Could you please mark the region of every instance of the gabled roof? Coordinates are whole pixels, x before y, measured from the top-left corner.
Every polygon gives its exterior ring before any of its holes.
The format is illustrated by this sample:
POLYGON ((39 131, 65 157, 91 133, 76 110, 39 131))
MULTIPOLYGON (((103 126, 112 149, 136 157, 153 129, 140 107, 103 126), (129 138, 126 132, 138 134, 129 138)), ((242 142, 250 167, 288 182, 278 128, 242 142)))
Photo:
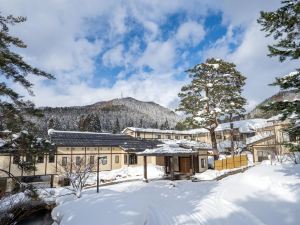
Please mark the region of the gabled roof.
POLYGON ((87 132, 65 131, 50 130, 48 133, 50 137, 51 142, 55 144, 56 146, 61 147, 102 147, 100 146, 107 147, 120 147, 127 151, 142 151, 148 148, 152 148, 157 146, 160 142, 156 140, 144 140, 138 139, 127 135, 121 134, 101 133, 87 132))
POLYGON ((274 134, 272 131, 264 131, 266 132, 262 132, 252 137, 246 139, 246 144, 249 145, 253 144, 253 143, 261 141, 271 137, 275 135, 274 134))

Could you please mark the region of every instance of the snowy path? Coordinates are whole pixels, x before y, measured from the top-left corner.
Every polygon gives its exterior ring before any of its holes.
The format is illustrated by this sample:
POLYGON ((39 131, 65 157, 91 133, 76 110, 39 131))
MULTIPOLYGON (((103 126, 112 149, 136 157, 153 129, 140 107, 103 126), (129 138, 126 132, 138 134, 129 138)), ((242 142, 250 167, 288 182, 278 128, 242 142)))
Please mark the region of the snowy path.
POLYGON ((53 211, 52 215, 56 215, 61 221, 61 225, 70 224, 74 225, 85 224, 139 224, 155 225, 184 224, 196 224, 211 225, 228 224, 232 225, 253 224, 259 225, 266 224, 276 224, 280 225, 289 224, 300 224, 300 166, 275 166, 261 165, 250 169, 244 173, 230 176, 220 181, 197 182, 183 181, 174 182, 175 186, 169 181, 158 181, 148 183, 136 182, 120 184, 101 188, 101 193, 97 195, 94 190, 87 190, 81 199, 71 200, 61 199, 62 203, 53 211))

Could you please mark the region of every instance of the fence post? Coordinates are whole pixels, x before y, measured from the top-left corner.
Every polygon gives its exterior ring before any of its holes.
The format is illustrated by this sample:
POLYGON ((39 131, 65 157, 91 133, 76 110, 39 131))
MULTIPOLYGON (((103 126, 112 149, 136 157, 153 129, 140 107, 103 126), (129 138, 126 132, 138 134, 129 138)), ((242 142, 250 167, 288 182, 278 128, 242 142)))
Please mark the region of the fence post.
POLYGON ((240 167, 242 167, 242 162, 241 153, 239 159, 240 157, 240 167))

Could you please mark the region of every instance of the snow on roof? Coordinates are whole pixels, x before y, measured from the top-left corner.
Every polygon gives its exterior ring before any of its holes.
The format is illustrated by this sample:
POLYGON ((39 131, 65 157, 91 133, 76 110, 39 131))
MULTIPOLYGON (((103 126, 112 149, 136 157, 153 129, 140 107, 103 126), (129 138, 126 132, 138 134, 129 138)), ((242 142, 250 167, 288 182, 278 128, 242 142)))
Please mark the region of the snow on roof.
POLYGON ((187 130, 181 130, 183 131, 175 130, 164 130, 158 129, 146 128, 128 127, 121 132, 123 133, 128 129, 137 132, 142 132, 155 133, 159 133, 176 134, 188 134, 186 135, 192 134, 205 133, 209 132, 207 130, 203 128, 187 130))
POLYGON ((209 144, 203 142, 199 142, 186 140, 162 140, 163 144, 158 145, 157 148, 147 149, 144 151, 137 154, 146 155, 171 155, 190 154, 196 154, 202 149, 207 150, 212 148, 209 144))
MULTIPOLYGON (((222 152, 228 150, 228 148, 231 148, 231 141, 229 140, 225 140, 223 141, 222 141, 217 144, 217 148, 219 152, 222 152)), ((233 144, 234 144, 234 148, 237 149, 241 148, 241 149, 246 147, 246 145, 241 141, 234 141, 233 144)))
MULTIPOLYGON (((241 133, 252 133, 256 131, 256 129, 263 128, 269 126, 268 120, 264 119, 250 119, 248 120, 234 121, 232 126, 236 129, 239 129, 240 134, 241 133)), ((127 128, 128 129, 137 132, 159 133, 174 134, 184 134, 188 135, 204 133, 208 133, 208 130, 203 128, 186 130, 181 131, 175 130, 164 130, 148 128, 147 128, 126 127, 122 132, 123 134, 127 128)), ((229 122, 227 123, 223 123, 218 125, 215 131, 219 131, 230 130, 230 124, 229 122)))
POLYGON ((4 146, 6 143, 3 139, 0 138, 0 147, 4 146))
MULTIPOLYGON (((239 132, 242 133, 252 133, 256 131, 256 129, 262 128, 268 126, 269 126, 266 119, 250 119, 248 120, 234 121, 233 124, 233 128, 235 129, 239 129, 239 132)), ((230 129, 230 122, 226 123, 219 124, 215 131, 231 130, 230 129)))
POLYGON ((267 119, 268 122, 279 121, 281 119, 282 115, 283 114, 279 114, 275 116, 273 116, 267 119))
MULTIPOLYGON (((49 136, 55 133, 67 133, 82 134, 112 134, 110 133, 99 132, 95 132, 79 131, 64 131, 58 130, 50 129, 49 128, 48 133, 49 136)), ((116 135, 121 135, 119 134, 113 134, 116 135)))
POLYGON ((266 132, 262 132, 252 137, 246 139, 246 144, 248 145, 253 143, 264 139, 270 137, 274 135, 275 134, 271 131, 264 131, 266 132))

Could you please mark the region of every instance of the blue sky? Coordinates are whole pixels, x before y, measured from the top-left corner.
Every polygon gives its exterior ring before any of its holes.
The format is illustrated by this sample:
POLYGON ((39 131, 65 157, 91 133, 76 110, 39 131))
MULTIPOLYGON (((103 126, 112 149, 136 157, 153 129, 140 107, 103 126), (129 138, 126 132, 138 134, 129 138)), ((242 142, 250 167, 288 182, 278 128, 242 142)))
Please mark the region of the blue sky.
POLYGON ((189 82, 189 78, 184 71, 196 64, 200 63, 211 57, 221 58, 236 64, 238 69, 248 78, 243 94, 248 100, 248 109, 276 92, 276 88, 267 86, 276 77, 293 71, 296 67, 295 62, 278 63, 277 58, 267 58, 267 44, 273 43, 271 39, 267 39, 256 21, 261 10, 273 10, 279 7, 281 1, 275 0, 255 0, 251 1, 231 0, 224 1, 212 0, 194 0, 184 1, 170 0, 162 1, 154 0, 150 1, 142 0, 121 1, 77 0, 51 0, 47 1, 31 0, 24 1, 20 0, 0 1, 0 5, 3 14, 9 14, 27 16, 27 22, 11 28, 11 32, 24 40, 29 45, 27 49, 17 50, 28 62, 45 70, 56 76, 56 81, 48 81, 30 77, 33 83, 35 96, 28 96, 25 90, 21 90, 25 97, 30 99, 40 106, 60 106, 83 105, 119 97, 132 97, 146 101, 154 101, 169 108, 176 108, 179 101, 177 95, 183 85, 189 82))

